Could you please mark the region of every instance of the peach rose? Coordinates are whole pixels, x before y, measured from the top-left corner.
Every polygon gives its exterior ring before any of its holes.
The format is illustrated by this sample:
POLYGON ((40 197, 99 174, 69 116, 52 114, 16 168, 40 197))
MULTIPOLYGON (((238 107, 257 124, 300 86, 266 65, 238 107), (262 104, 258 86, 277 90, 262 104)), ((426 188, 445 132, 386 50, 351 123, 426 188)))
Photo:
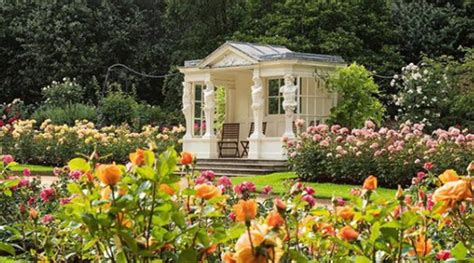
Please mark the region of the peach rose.
POLYGON ((226 252, 221 255, 221 259, 223 263, 236 263, 236 260, 234 260, 234 254, 228 251, 226 252))
POLYGON ((444 184, 448 182, 456 181, 460 178, 459 177, 456 171, 451 169, 449 169, 444 172, 438 177, 441 181, 444 184))
POLYGON ((237 221, 246 222, 251 220, 255 218, 257 213, 257 204, 255 200, 253 199, 249 199, 251 200, 241 200, 236 204, 233 207, 234 214, 236 215, 236 219, 237 221))
POLYGON ((348 241, 352 241, 357 239, 359 235, 359 233, 350 226, 348 225, 346 225, 339 230, 339 232, 338 236, 342 239, 348 241))
POLYGON ((190 164, 192 163, 194 158, 192 154, 188 152, 182 152, 181 155, 181 161, 180 159, 181 164, 186 165, 190 164))
POLYGON ((352 220, 354 216, 354 212, 352 207, 346 206, 342 207, 338 207, 336 208, 336 212, 337 216, 338 216, 344 219, 345 220, 352 220))
POLYGON ((412 250, 408 252, 409 256, 417 256, 417 257, 421 256, 425 256, 431 252, 432 248, 432 244, 431 239, 426 240, 425 236, 423 235, 419 235, 416 240, 415 243, 416 251, 414 250, 412 250))
POLYGON ((235 253, 233 258, 236 263, 260 263, 275 262, 279 262, 283 252, 281 248, 281 241, 277 240, 265 239, 269 229, 265 226, 254 226, 250 232, 250 235, 254 248, 259 247, 259 246, 264 249, 266 248, 266 251, 258 250, 252 251, 251 245, 250 243, 249 234, 246 232, 241 235, 236 243, 235 248, 236 253, 235 253))
POLYGON ((118 183, 122 174, 122 171, 117 165, 113 164, 101 164, 103 165, 99 165, 96 171, 96 173, 98 177, 104 184, 109 185, 114 185, 118 183))
POLYGON ((34 220, 38 218, 39 214, 39 212, 34 208, 30 208, 29 212, 29 216, 31 220, 32 219, 34 220))
POLYGON ((129 154, 129 158, 131 162, 135 165, 140 166, 145 164, 145 152, 141 149, 137 149, 136 152, 132 153, 129 154))
POLYGON ((195 186, 196 194, 197 197, 208 200, 221 195, 221 190, 215 186, 213 185, 204 184, 200 184, 195 186))
POLYGON ((365 180, 363 184, 363 189, 370 190, 375 190, 377 187, 377 178, 374 176, 372 175, 365 179, 365 180))
POLYGON ((335 231, 333 226, 331 225, 333 224, 325 223, 319 223, 317 227, 319 232, 321 232, 323 236, 333 236, 335 235, 335 231))
POLYGON ((273 211, 269 213, 266 218, 266 224, 271 227, 276 228, 280 227, 280 226, 284 225, 285 222, 281 215, 277 211, 273 211))
POLYGON ((464 200, 467 198, 471 198, 472 194, 470 186, 468 182, 463 180, 456 180, 458 181, 453 181, 445 183, 445 184, 436 190, 433 194, 432 198, 435 203, 439 202, 443 202, 444 204, 439 212, 443 213, 446 209, 451 208, 455 205, 456 202, 464 200))

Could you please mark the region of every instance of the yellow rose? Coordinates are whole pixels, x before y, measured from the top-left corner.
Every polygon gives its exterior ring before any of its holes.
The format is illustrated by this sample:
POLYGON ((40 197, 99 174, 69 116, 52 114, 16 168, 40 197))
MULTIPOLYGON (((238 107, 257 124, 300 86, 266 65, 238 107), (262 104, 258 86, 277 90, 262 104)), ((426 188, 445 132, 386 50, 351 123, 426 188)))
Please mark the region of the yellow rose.
POLYGON ((118 183, 122 174, 122 171, 117 165, 113 164, 102 164, 97 168, 96 173, 98 177, 104 184, 109 185, 114 185, 118 183))
POLYGON ((196 194, 197 197, 208 200, 221 195, 221 190, 215 186, 213 185, 204 184, 200 184, 195 186, 196 194))
POLYGON ((372 175, 365 179, 365 180, 363 184, 363 189, 370 190, 375 190, 377 187, 377 178, 374 176, 372 175))
POLYGON ((453 207, 457 201, 461 201, 467 198, 471 198, 472 194, 470 186, 468 182, 463 180, 456 180, 458 181, 453 181, 445 183, 442 187, 439 188, 434 192, 432 197, 435 203, 442 202, 444 203, 440 211, 439 212, 443 213, 447 209, 453 207))
POLYGON ((448 182, 456 181, 460 178, 459 177, 456 171, 451 169, 449 169, 444 172, 438 177, 441 181, 444 184, 448 182))
POLYGON ((233 206, 234 213, 236 216, 236 220, 239 221, 244 222, 249 221, 255 218, 257 213, 257 204, 255 200, 253 199, 249 199, 251 200, 240 200, 237 204, 233 206))

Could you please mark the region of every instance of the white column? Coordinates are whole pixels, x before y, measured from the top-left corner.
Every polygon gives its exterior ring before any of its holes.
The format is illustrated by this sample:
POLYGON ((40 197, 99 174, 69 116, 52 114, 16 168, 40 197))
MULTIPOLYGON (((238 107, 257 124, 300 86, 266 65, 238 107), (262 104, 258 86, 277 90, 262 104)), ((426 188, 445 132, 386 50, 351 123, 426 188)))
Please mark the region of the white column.
POLYGON ((204 83, 206 84, 206 88, 204 91, 204 109, 206 125, 206 131, 204 135, 203 134, 203 138, 213 138, 215 137, 214 130, 214 125, 215 103, 215 92, 214 85, 211 80, 208 80, 204 83))
POLYGON ((294 83, 294 78, 291 74, 284 75, 284 85, 280 89, 280 93, 282 93, 284 99, 282 105, 285 111, 285 131, 283 137, 291 138, 295 138, 295 135, 293 131, 293 127, 294 113, 297 106, 297 102, 296 98, 297 94, 297 87, 294 83))
POLYGON ((192 84, 189 82, 182 82, 183 88, 182 104, 183 104, 182 112, 183 112, 185 118, 186 132, 183 138, 185 139, 192 138, 193 121, 192 110, 193 105, 192 94, 192 84))

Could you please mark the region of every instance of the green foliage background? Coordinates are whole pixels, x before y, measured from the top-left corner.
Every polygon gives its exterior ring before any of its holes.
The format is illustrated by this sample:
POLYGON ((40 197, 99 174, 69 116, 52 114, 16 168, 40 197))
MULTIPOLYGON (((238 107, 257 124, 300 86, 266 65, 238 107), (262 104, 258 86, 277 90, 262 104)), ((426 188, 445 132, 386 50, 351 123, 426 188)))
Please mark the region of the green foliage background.
MULTIPOLYGON (((404 64, 420 62, 422 54, 432 57, 448 55, 458 58, 464 57, 461 47, 472 47, 474 43, 474 5, 468 1, 424 0, 420 1, 400 0, 323 1, 309 0, 172 0, 62 1, 43 2, 5 1, 0 8, 0 102, 7 102, 19 97, 29 103, 38 103, 41 98, 41 88, 65 77, 76 78, 79 84, 86 88, 86 100, 98 104, 97 88, 101 88, 108 66, 117 63, 123 63, 139 71, 159 75, 177 72, 176 66, 182 65, 184 60, 204 57, 228 39, 285 45, 294 51, 340 55, 349 63, 356 62, 375 72, 375 80, 383 93, 391 94, 397 91, 388 84, 390 80, 376 75, 394 75, 404 64)), ((173 75, 163 79, 146 79, 116 68, 110 75, 110 82, 119 82, 128 92, 134 85, 137 89, 137 100, 156 105, 169 112, 179 112, 180 106, 181 75, 173 75)))

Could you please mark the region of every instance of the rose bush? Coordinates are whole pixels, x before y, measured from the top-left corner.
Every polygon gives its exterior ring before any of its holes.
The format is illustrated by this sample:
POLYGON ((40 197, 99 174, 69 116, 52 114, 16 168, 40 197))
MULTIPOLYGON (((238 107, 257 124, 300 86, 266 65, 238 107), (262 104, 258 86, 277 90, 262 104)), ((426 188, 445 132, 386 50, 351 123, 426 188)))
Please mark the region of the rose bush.
POLYGON ((430 170, 423 175, 415 177, 411 186, 405 190, 400 187, 393 199, 387 200, 377 194, 377 176, 368 177, 361 188, 353 188, 350 201, 335 197, 330 205, 320 205, 313 196, 316 190, 299 182, 288 182, 288 193, 277 198, 267 195, 257 198, 254 183, 246 182, 233 186, 228 177, 216 178, 212 171, 194 172, 194 161, 189 161, 187 152, 180 158, 172 147, 163 151, 140 149, 130 155, 130 162, 124 165, 109 162, 94 155, 89 158, 76 158, 69 161, 68 166, 60 169, 58 181, 50 186, 33 185, 28 177, 8 177, 8 171, 15 163, 10 155, 2 157, 0 181, 0 204, 8 200, 11 207, 10 219, 1 218, 0 255, 7 259, 36 261, 187 262, 306 262, 310 261, 403 262, 411 261, 430 262, 437 260, 463 260, 473 257, 474 226, 473 185, 474 162, 468 168, 468 174, 464 176, 449 170, 438 176, 430 170), (174 174, 178 162, 182 163, 183 178, 174 174), (30 184, 20 183, 26 179, 30 184), (14 194, 19 199, 11 199, 14 194))
POLYGON ((142 148, 152 144, 161 150, 165 149, 169 146, 178 143, 179 139, 185 130, 183 126, 161 129, 156 126, 147 125, 142 127, 141 132, 135 132, 129 127, 125 125, 119 126, 107 126, 100 128, 96 128, 95 124, 85 120, 76 122, 74 126, 52 124, 49 120, 44 121, 37 130, 34 120, 17 120, 0 128, 0 149, 13 155, 21 162, 35 164, 61 165, 79 154, 89 153, 93 151, 100 156, 106 156, 106 160, 112 160, 124 162, 128 159, 128 154, 130 149, 142 148))
POLYGON ((411 182, 411 178, 422 169, 425 163, 429 163, 434 173, 440 173, 445 170, 451 168, 461 173, 469 162, 474 159, 474 135, 467 130, 460 130, 454 127, 444 130, 439 129, 430 134, 424 133, 424 125, 408 122, 402 123, 398 129, 376 128, 372 122, 367 121, 364 128, 351 130, 337 125, 330 126, 323 124, 309 127, 294 140, 286 140, 286 146, 289 156, 289 162, 300 178, 310 181, 360 184, 367 175, 373 174, 377 176, 381 185, 387 187, 408 186, 411 182))

